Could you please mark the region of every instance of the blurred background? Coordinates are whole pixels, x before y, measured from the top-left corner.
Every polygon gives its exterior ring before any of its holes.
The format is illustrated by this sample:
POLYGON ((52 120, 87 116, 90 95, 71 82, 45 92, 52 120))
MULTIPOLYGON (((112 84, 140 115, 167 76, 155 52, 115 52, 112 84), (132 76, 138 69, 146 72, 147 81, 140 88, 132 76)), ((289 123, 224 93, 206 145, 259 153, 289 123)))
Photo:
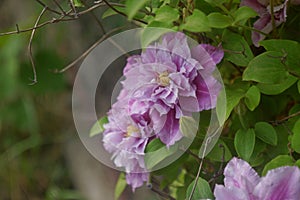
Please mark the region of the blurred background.
MULTIPOLYGON (((72 102, 71 98, 72 86, 80 62, 64 73, 53 73, 57 69, 62 69, 78 57, 101 37, 105 32, 124 25, 126 29, 134 26, 121 16, 111 16, 104 19, 100 19, 107 7, 99 7, 92 12, 81 16, 75 20, 50 24, 37 29, 32 40, 32 54, 36 67, 38 84, 31 85, 33 76, 32 66, 28 54, 28 47, 30 40, 31 31, 17 34, 0 35, 0 151, 0 200, 7 200, 29 199, 34 200, 44 199, 48 200, 57 199, 68 199, 107 200, 114 199, 114 190, 119 172, 108 168, 93 158, 86 150, 79 139, 73 123, 71 106, 72 102)), ((0 33, 22 30, 33 27, 43 8, 37 1, 0 0, 0 33)), ((103 115, 110 107, 110 98, 112 76, 116 78, 121 72, 123 63, 117 63, 119 67, 119 74, 115 71, 107 72, 106 82, 101 91, 102 98, 97 98, 97 107, 101 108, 98 114, 103 115)), ((146 187, 137 190, 134 195, 128 187, 120 199, 157 199, 146 187)), ((46 12, 42 17, 40 23, 60 17, 51 12, 46 12)), ((56 0, 64 10, 70 10, 69 0, 56 0)), ((51 8, 59 11, 59 7, 51 0, 43 0, 45 4, 51 8)), ((93 5, 94 1, 85 1, 85 7, 77 8, 79 12, 93 5)))

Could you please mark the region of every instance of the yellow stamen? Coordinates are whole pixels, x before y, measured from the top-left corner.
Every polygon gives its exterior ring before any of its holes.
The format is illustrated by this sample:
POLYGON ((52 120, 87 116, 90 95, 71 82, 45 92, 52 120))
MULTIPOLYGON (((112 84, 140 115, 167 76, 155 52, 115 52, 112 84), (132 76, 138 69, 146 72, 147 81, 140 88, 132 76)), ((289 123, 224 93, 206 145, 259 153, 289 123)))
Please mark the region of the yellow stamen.
POLYGON ((168 71, 163 71, 165 72, 160 73, 158 79, 158 83, 162 86, 168 86, 170 84, 170 80, 168 71))
POLYGON ((127 128, 127 133, 125 135, 126 137, 130 137, 132 134, 133 133, 138 133, 139 131, 140 130, 136 127, 132 125, 129 125, 127 128))

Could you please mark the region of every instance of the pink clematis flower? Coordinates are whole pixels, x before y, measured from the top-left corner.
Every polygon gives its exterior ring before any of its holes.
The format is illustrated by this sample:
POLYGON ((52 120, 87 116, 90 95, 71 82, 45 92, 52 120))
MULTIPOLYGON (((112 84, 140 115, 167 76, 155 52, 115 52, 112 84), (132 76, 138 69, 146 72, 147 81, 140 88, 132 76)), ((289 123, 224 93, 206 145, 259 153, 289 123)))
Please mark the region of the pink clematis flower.
MULTIPOLYGON (((270 0, 242 0, 240 6, 247 6, 253 8, 258 14, 260 18, 254 23, 254 29, 256 29, 266 34, 269 34, 273 29, 271 11, 270 0)), ((286 21, 287 14, 286 13, 288 0, 284 0, 280 1, 274 1, 273 11, 274 15, 273 14, 275 25, 277 27, 286 21)), ((257 32, 253 31, 252 34, 252 41, 254 45, 258 47, 259 46, 258 42, 263 40, 266 36, 257 32)))
POLYGON ((224 182, 225 186, 221 185, 216 185, 214 193, 216 200, 299 200, 300 196, 300 169, 294 165, 293 167, 289 166, 282 167, 275 169, 269 171, 266 176, 260 178, 253 168, 246 162, 240 159, 233 158, 227 165, 224 171, 224 175, 225 177, 224 182))

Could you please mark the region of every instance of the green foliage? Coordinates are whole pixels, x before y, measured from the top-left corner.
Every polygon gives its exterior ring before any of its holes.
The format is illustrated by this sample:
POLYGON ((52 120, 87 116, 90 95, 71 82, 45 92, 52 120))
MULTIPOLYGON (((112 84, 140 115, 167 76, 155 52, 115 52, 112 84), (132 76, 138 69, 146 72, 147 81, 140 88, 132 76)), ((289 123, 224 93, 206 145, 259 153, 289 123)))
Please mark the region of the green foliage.
POLYGON ((101 133, 105 130, 103 126, 103 125, 108 123, 108 119, 107 116, 105 116, 103 117, 98 120, 97 121, 92 127, 90 130, 89 136, 92 137, 101 133))
POLYGON ((144 158, 147 169, 153 169, 156 165, 160 164, 163 160, 167 158, 173 154, 177 151, 178 151, 178 146, 179 145, 175 144, 170 147, 167 147, 157 138, 153 140, 147 145, 145 152, 146 153, 144 158))
POLYGON ((281 62, 277 57, 282 57, 281 53, 273 51, 269 51, 264 53, 263 53, 253 59, 248 65, 248 66, 244 72, 243 76, 243 80, 248 81, 255 81, 260 83, 271 84, 276 84, 280 83, 286 79, 289 75, 288 71, 285 68, 281 62))
POLYGON ((225 59, 233 63, 238 66, 247 66, 250 61, 252 60, 253 56, 253 54, 247 42, 244 37, 239 34, 233 32, 228 30, 229 29, 225 29, 222 38, 222 45, 224 49, 226 49, 225 53, 224 58, 225 59))
POLYGON ((195 9, 192 15, 189 16, 185 19, 185 23, 181 25, 180 29, 185 30, 193 32, 206 32, 211 31, 211 30, 208 18, 202 11, 195 9))
POLYGON ((126 180, 125 175, 124 173, 120 173, 119 177, 117 181, 115 189, 114 198, 116 200, 118 200, 124 191, 127 185, 127 184, 126 180))
MULTIPOLYGON (((207 181, 204 179, 200 177, 199 178, 197 182, 195 190, 192 198, 191 199, 191 200, 208 199, 212 199, 213 197, 213 195, 209 185, 207 181)), ((187 190, 186 197, 186 199, 189 199, 190 196, 194 185, 195 183, 195 181, 193 181, 189 186, 187 190)))
POLYGON ((233 13, 234 19, 234 24, 241 24, 241 25, 245 24, 248 19, 251 18, 256 17, 257 15, 257 14, 252 8, 245 6, 239 8, 233 13))
POLYGON ((230 150, 226 144, 220 138, 217 143, 216 143, 214 147, 211 151, 206 157, 214 161, 219 162, 228 162, 232 157, 231 151, 230 150))
POLYGON ((84 4, 80 1, 82 0, 72 0, 75 7, 84 7, 84 4))
POLYGON ((179 14, 178 10, 167 5, 163 6, 156 10, 155 15, 155 16, 154 20, 156 21, 167 22, 171 22, 175 21, 179 19, 179 14))
POLYGON ((264 170, 263 168, 262 176, 265 176, 269 170, 271 170, 279 167, 286 166, 292 166, 294 165, 294 161, 293 160, 290 156, 286 155, 279 155, 279 156, 275 158, 265 165, 264 170))
POLYGON ((265 122, 259 122, 255 124, 255 135, 260 139, 266 143, 272 145, 277 145, 277 135, 275 130, 272 125, 269 124, 265 122))
POLYGON ((186 116, 182 116, 179 121, 179 126, 180 130, 183 135, 184 136, 188 138, 192 139, 196 136, 198 129, 198 122, 192 117, 186 116))
POLYGON ((246 130, 240 129, 235 135, 234 142, 235 148, 239 156, 243 159, 247 161, 249 161, 250 158, 253 152, 255 144, 255 134, 253 129, 250 129, 246 130))
POLYGON ((291 142, 291 147, 298 153, 300 153, 300 119, 298 119, 294 126, 292 132, 293 130, 293 134, 291 142))
POLYGON ((139 10, 140 9, 149 1, 147 0, 126 0, 126 4, 125 2, 126 8, 126 12, 129 20, 133 19, 135 15, 136 15, 139 10))
POLYGON ((210 13, 207 17, 209 22, 209 26, 213 28, 225 28, 231 25, 232 23, 232 18, 229 17, 225 15, 223 15, 217 12, 213 12, 215 13, 210 13))
POLYGON ((260 100, 260 93, 259 89, 255 86, 250 87, 249 89, 245 95, 245 102, 246 106, 250 109, 249 110, 253 111, 259 104, 260 100))

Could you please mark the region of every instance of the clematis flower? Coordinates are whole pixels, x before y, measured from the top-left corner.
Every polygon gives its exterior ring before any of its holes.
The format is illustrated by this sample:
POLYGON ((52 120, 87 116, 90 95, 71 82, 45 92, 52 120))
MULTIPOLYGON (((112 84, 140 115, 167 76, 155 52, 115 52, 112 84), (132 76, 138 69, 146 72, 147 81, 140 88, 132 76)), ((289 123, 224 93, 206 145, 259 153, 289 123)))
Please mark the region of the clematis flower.
POLYGON ((141 186, 147 180, 149 175, 144 160, 146 146, 153 138, 158 138, 168 146, 172 145, 183 137, 179 127, 179 119, 183 116, 191 116, 193 112, 197 112, 214 108, 216 105, 216 99, 221 87, 220 83, 213 77, 213 73, 216 68, 216 64, 220 62, 224 54, 220 47, 213 47, 207 44, 198 45, 191 50, 187 43, 187 39, 183 33, 171 33, 164 36, 161 43, 156 43, 150 46, 140 55, 135 55, 128 58, 127 63, 123 72, 126 79, 122 82, 123 88, 108 114, 108 119, 109 123, 104 125, 103 141, 104 147, 108 152, 112 154, 112 160, 117 167, 122 167, 126 172, 126 181, 134 189, 141 186))
MULTIPOLYGON (((240 6, 247 6, 253 8, 258 14, 260 18, 255 22, 253 27, 258 30, 266 34, 269 34, 273 29, 271 11, 270 0, 242 0, 240 6)), ((286 21, 287 14, 286 13, 288 0, 280 0, 276 1, 272 1, 274 2, 273 11, 274 15, 273 15, 275 26, 277 27, 286 21)), ((258 42, 263 40, 266 36, 257 32, 253 31, 252 34, 252 41, 254 45, 258 47, 259 46, 258 42)))
POLYGON ((233 158, 227 165, 224 171, 224 175, 225 177, 224 182, 225 186, 221 185, 216 185, 214 193, 216 200, 298 200, 300 196, 300 169, 297 167, 292 167, 288 166, 275 169, 269 171, 265 177, 260 178, 256 172, 251 167, 248 163, 240 159, 233 158))
POLYGON ((212 72, 216 69, 216 64, 220 62, 223 56, 223 52, 220 48, 216 48, 209 45, 200 45, 190 50, 187 39, 183 33, 168 33, 163 38, 161 44, 157 43, 148 47, 140 56, 136 56, 130 57, 124 70, 124 74, 126 78, 123 82, 123 86, 126 90, 131 91, 130 107, 132 108, 130 112, 130 116, 138 116, 139 114, 148 113, 152 123, 155 135, 164 143, 168 146, 172 145, 183 137, 179 129, 179 119, 183 116, 191 116, 192 112, 197 112, 215 107, 217 96, 221 87, 218 81, 213 77, 212 72))

